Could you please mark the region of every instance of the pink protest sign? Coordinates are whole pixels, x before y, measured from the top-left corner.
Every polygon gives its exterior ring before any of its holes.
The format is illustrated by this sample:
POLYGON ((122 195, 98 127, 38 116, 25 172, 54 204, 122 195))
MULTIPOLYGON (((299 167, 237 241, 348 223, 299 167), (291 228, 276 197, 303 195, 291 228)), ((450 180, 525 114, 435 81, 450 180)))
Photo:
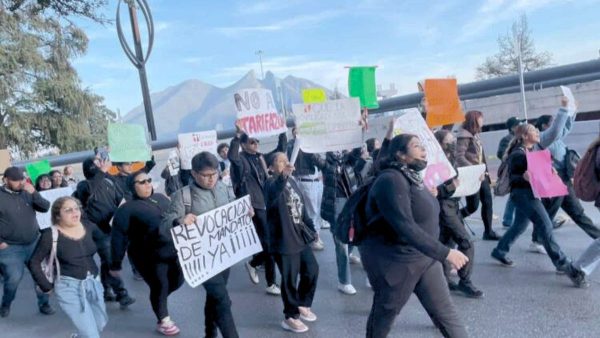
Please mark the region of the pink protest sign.
POLYGON ((526 152, 528 170, 529 174, 531 187, 535 197, 540 198, 547 198, 567 195, 568 191, 566 186, 558 175, 553 172, 551 156, 549 150, 544 150, 542 151, 526 152))

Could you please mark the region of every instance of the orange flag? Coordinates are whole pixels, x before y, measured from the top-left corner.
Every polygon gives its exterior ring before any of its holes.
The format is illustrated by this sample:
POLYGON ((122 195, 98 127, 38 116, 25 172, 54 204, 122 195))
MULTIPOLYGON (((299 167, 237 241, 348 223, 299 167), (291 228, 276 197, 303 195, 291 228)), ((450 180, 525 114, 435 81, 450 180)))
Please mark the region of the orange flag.
POLYGON ((464 112, 462 111, 458 95, 457 83, 456 79, 426 79, 424 89, 425 94, 426 116, 427 125, 431 128, 455 123, 464 121, 464 112))

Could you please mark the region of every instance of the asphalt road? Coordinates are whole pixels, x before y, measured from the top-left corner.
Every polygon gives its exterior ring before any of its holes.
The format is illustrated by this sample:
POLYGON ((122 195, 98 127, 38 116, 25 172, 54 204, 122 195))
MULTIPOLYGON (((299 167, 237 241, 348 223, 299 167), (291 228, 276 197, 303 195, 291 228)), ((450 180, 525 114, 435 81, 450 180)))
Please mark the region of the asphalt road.
MULTIPOLYGON (((476 217, 466 220, 476 235, 476 252, 473 282, 485 292, 484 299, 472 300, 454 294, 453 299, 472 337, 600 337, 600 305, 600 271, 591 275, 591 288, 583 290, 573 288, 566 277, 556 275, 548 256, 526 252, 530 238, 530 230, 517 241, 510 254, 517 266, 508 268, 499 265, 488 256, 496 243, 480 241, 483 226, 476 217)), ((284 332, 280 327, 283 306, 280 298, 266 295, 263 284, 256 286, 251 283, 241 263, 233 267, 229 286, 235 320, 241 337, 363 337, 368 313, 371 305, 372 293, 365 285, 365 274, 360 266, 352 266, 353 281, 359 293, 353 296, 343 295, 337 291, 335 257, 331 235, 325 230, 322 235, 326 245, 325 251, 315 253, 320 265, 320 277, 313 310, 319 317, 317 323, 309 324, 310 332, 297 335, 284 332)), ((0 319, 0 338, 42 337, 68 337, 73 328, 67 317, 59 309, 54 316, 43 316, 37 312, 31 277, 26 275, 20 287, 9 317, 0 319)), ((102 337, 160 337, 155 331, 155 321, 148 299, 148 287, 142 282, 133 280, 128 265, 123 270, 127 286, 137 302, 124 312, 114 303, 108 305, 109 323, 102 337)), ((185 285, 170 297, 170 313, 181 329, 180 337, 203 337, 203 320, 204 291, 202 287, 193 289, 185 285)), ((441 337, 416 298, 412 297, 396 322, 390 337, 441 337)), ((555 232, 559 244, 570 257, 577 257, 592 240, 578 228, 571 222, 555 232)), ((597 135, 598 122, 583 122, 576 125, 576 130, 568 139, 569 145, 581 153, 597 135)), ((493 132, 484 134, 484 143, 488 155, 494 154, 502 132, 493 132)), ((494 198, 495 213, 501 216, 506 198, 494 198)), ((600 213, 590 204, 584 205, 591 218, 598 221, 600 213)), ((498 219, 494 226, 502 233, 498 219)), ((494 166, 496 161, 490 160, 490 166, 494 166)))

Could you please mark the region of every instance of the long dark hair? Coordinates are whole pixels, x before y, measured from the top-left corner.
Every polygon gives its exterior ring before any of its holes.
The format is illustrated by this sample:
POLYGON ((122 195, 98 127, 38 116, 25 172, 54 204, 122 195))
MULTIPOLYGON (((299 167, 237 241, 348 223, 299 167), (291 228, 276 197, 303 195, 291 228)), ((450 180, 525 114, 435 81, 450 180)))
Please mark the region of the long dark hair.
POLYGON ((401 134, 394 137, 390 142, 389 148, 385 157, 381 161, 381 169, 383 169, 392 166, 397 163, 401 164, 405 164, 395 155, 399 152, 405 155, 408 151, 408 145, 413 138, 419 138, 413 134, 401 134))
POLYGON ((462 125, 463 129, 464 129, 468 131, 473 135, 479 134, 482 130, 482 126, 479 126, 478 121, 477 121, 479 117, 483 117, 483 113, 481 111, 473 110, 472 111, 468 111, 465 116, 465 120, 462 125))

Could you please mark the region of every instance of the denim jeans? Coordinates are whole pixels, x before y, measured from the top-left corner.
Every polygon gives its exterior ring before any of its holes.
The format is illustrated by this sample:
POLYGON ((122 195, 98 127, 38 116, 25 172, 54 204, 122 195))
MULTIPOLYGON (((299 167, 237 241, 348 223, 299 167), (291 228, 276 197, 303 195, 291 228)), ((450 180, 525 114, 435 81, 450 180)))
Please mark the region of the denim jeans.
POLYGON ((552 231, 552 223, 541 201, 533 196, 531 189, 514 189, 511 193, 510 197, 514 203, 516 212, 514 222, 500 240, 497 246, 494 250, 498 255, 505 256, 509 251, 511 246, 516 240, 526 229, 530 220, 536 228, 544 247, 553 263, 557 268, 569 261, 555 240, 552 231))
MULTIPOLYGON (((349 262, 349 250, 352 250, 348 245, 343 243, 334 236, 333 239, 334 239, 336 258, 336 262, 338 273, 338 279, 339 283, 346 285, 352 283, 351 278, 349 262)), ((336 198, 335 203, 335 217, 336 219, 341 212, 348 198, 336 198)), ((330 228, 335 230, 335 225, 330 228)))
POLYGON ((513 202, 512 201, 509 197, 506 203, 502 224, 509 227, 513 224, 514 220, 515 212, 515 207, 513 202))
POLYGON ((586 275, 590 275, 595 269, 600 262, 600 238, 594 240, 586 249, 582 255, 580 256, 574 264, 575 267, 581 269, 586 275))
POLYGON ((81 280, 66 276, 61 276, 55 285, 55 291, 59 305, 71 320, 77 329, 78 333, 78 337, 87 338, 99 338, 101 332, 106 325, 108 321, 103 295, 104 290, 99 278, 88 275, 86 279, 81 280))
MULTIPOLYGON (((37 244, 37 240, 30 244, 22 245, 11 244, 6 248, 0 251, 0 273, 4 278, 3 282, 4 286, 3 289, 2 306, 10 306, 16 295, 16 291, 24 273, 24 269, 30 258, 37 244)), ((43 293, 36 288, 35 289, 38 300, 38 306, 48 303, 48 295, 43 293)))

